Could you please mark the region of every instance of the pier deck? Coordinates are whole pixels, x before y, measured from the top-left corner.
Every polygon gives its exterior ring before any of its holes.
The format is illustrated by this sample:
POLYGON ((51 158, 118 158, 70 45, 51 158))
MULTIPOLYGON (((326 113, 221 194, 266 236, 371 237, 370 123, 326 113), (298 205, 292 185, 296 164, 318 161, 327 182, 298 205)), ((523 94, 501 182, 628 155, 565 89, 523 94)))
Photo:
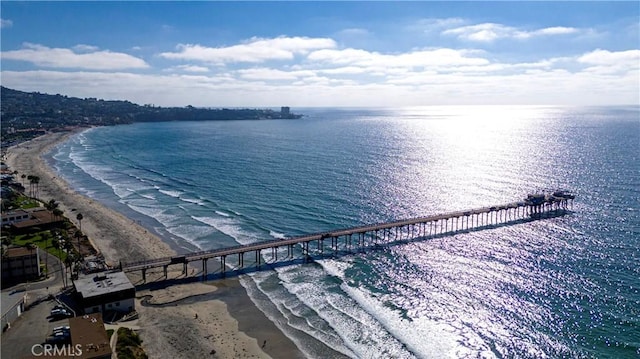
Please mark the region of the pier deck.
POLYGON ((550 215, 562 215, 575 197, 567 192, 556 191, 552 194, 538 194, 530 195, 522 201, 473 209, 389 222, 373 224, 288 238, 271 240, 255 243, 148 260, 120 264, 121 269, 126 272, 141 271, 143 279, 146 280, 146 270, 162 267, 166 278, 168 265, 183 264, 183 273, 187 274, 187 264, 196 261, 202 261, 203 276, 207 275, 207 260, 217 258, 220 262, 220 273, 224 274, 227 270, 239 270, 244 268, 245 254, 253 252, 255 256, 253 264, 260 268, 263 250, 271 250, 271 259, 277 262, 279 249, 286 248, 286 258, 291 259, 295 256, 302 256, 305 260, 318 254, 322 255, 325 249, 332 250, 336 253, 340 250, 348 252, 364 250, 369 247, 448 233, 494 225, 520 219, 537 219, 546 218, 550 215), (237 256, 237 261, 232 269, 227 268, 226 262, 227 256, 237 256), (301 251, 294 251, 295 246, 302 246, 301 251), (324 243, 331 240, 329 249, 324 243), (314 249, 311 243, 317 243, 314 249))

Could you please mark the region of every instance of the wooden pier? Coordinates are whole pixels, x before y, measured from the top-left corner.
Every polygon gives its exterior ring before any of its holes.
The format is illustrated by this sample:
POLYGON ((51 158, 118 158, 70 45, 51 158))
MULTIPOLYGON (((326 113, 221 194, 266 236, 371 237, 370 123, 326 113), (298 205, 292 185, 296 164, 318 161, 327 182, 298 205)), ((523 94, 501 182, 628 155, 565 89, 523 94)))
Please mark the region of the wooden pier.
POLYGON ((146 280, 146 272, 151 269, 162 268, 166 279, 169 265, 183 265, 182 273, 187 275, 187 265, 191 262, 201 261, 203 277, 214 272, 208 271, 208 260, 218 259, 220 267, 219 271, 213 271, 224 275, 228 271, 238 271, 246 269, 245 260, 258 268, 264 263, 263 256, 269 257, 270 263, 298 258, 307 259, 325 255, 325 251, 333 254, 358 252, 374 247, 463 231, 475 230, 521 220, 534 220, 565 214, 575 196, 569 193, 557 190, 551 194, 531 194, 524 200, 506 204, 383 223, 373 224, 282 239, 276 239, 249 244, 135 262, 121 263, 119 268, 126 272, 141 271, 143 280, 146 280))

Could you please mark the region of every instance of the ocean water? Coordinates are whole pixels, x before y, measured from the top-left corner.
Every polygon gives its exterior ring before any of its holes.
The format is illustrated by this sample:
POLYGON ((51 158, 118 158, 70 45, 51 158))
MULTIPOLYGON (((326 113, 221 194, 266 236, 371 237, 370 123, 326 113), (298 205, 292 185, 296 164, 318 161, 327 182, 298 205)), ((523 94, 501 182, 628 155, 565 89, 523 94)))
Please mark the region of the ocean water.
POLYGON ((79 191, 125 214, 149 228, 181 252, 209 249, 515 201, 534 191, 563 188, 577 195, 572 212, 566 216, 428 239, 367 252, 297 264, 241 276, 241 282, 260 309, 310 357, 325 358, 320 342, 352 358, 640 358, 640 109, 636 107, 594 107, 590 108, 477 106, 380 109, 304 109, 305 118, 298 120, 145 123, 91 129, 74 136, 48 154, 53 167, 79 191))

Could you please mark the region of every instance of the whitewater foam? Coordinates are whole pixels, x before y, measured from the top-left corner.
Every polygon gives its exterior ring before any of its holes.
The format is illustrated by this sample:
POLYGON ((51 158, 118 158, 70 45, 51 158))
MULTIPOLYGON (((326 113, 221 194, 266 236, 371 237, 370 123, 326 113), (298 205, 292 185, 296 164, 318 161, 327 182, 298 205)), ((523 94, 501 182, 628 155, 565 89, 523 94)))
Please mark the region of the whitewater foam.
POLYGON ((226 217, 230 217, 230 215, 226 213, 216 210, 215 213, 221 216, 226 217))
POLYGON ((171 197, 176 198, 180 198, 180 197, 184 192, 179 191, 175 190, 168 190, 158 189, 159 192, 171 197))
POLYGON ((282 233, 276 232, 272 230, 270 230, 269 233, 270 236, 276 239, 283 239, 288 238, 282 233))
POLYGON ((195 220, 208 225, 214 228, 218 231, 234 239, 237 243, 244 244, 254 243, 260 238, 260 234, 251 232, 243 228, 241 223, 236 219, 229 217, 206 217, 190 216, 195 220))

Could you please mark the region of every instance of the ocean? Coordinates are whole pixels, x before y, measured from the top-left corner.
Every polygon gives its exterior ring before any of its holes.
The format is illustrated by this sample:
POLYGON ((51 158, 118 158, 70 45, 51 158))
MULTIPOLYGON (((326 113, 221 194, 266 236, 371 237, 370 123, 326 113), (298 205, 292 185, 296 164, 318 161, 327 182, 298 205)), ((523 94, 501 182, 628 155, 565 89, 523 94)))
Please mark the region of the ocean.
POLYGON ((90 129, 75 135, 48 154, 49 162, 76 190, 136 220, 182 252, 196 251, 518 201, 537 191, 565 189, 577 195, 571 212, 564 216, 427 239, 339 257, 328 257, 241 276, 241 282, 257 306, 310 358, 324 358, 319 341, 352 358, 640 358, 640 108, 632 107, 469 106, 372 109, 295 109, 305 117, 294 120, 141 123, 90 129))

